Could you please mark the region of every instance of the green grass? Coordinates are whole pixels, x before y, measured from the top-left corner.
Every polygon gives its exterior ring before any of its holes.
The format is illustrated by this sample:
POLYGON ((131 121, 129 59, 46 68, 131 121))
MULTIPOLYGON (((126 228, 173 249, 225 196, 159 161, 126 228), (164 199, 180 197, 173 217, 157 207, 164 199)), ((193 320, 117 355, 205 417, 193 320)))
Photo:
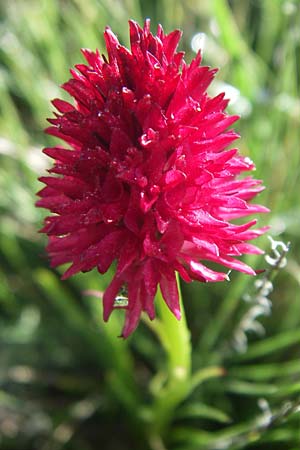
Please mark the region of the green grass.
MULTIPOLYGON (((0 445, 2 450, 93 450, 97 448, 113 449, 190 450, 246 449, 261 450, 297 450, 300 445, 300 208, 299 204, 300 170, 300 33, 300 2, 289 0, 140 1, 136 0, 2 0, 0 8, 0 351, 0 445), (242 117, 235 128, 243 136, 239 142, 240 150, 256 162, 258 177, 263 178, 266 189, 258 200, 271 208, 271 213, 260 219, 260 225, 271 223, 273 239, 291 243, 286 267, 270 273, 274 290, 267 295, 272 302, 272 314, 258 316, 256 321, 264 326, 264 333, 247 330, 245 318, 259 303, 259 294, 252 278, 239 274, 232 274, 230 283, 204 285, 197 283, 182 286, 188 322, 192 335, 195 384, 191 394, 174 412, 172 423, 162 441, 147 434, 153 400, 164 384, 165 355, 155 337, 143 323, 127 342, 117 338, 121 328, 122 313, 117 313, 104 326, 101 317, 101 301, 85 291, 104 289, 110 277, 93 273, 79 275, 68 281, 60 282, 61 270, 50 270, 45 250, 45 237, 37 234, 45 212, 35 209, 35 194, 41 187, 37 179, 50 163, 41 153, 41 147, 55 142, 42 132, 51 113, 50 99, 64 95, 58 86, 68 78, 68 69, 81 60, 80 47, 98 48, 104 53, 103 28, 109 24, 123 43, 128 44, 127 19, 133 18, 141 22, 145 17, 151 17, 154 30, 159 21, 167 31, 180 27, 184 32, 182 47, 189 61, 194 55, 190 45, 192 37, 199 32, 205 33, 204 63, 221 68, 213 87, 218 90, 222 81, 239 90, 239 100, 230 107, 232 112, 241 111, 242 117)), ((269 267, 262 256, 251 261, 259 268, 269 267)), ((259 243, 269 254, 270 242, 264 236, 259 243)))

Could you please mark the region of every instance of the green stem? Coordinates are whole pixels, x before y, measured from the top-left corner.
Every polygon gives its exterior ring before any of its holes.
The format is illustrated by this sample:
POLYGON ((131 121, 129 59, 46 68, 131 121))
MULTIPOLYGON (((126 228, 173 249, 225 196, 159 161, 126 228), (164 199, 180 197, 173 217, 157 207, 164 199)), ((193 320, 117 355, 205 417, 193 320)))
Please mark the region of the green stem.
POLYGON ((153 405, 153 422, 152 437, 163 436, 174 415, 176 407, 185 399, 189 392, 191 381, 191 351, 190 334, 187 325, 180 290, 178 276, 177 282, 180 300, 181 315, 181 319, 177 320, 166 304, 159 289, 156 299, 156 303, 160 320, 157 324, 156 331, 167 354, 168 359, 167 372, 167 380, 166 384, 158 393, 153 405))

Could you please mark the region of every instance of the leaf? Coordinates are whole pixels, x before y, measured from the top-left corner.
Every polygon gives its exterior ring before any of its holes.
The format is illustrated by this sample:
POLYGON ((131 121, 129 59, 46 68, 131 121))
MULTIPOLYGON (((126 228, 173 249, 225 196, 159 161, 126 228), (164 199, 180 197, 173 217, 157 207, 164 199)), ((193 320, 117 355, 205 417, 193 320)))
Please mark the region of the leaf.
POLYGON ((249 365, 237 366, 229 369, 228 374, 231 377, 244 378, 248 380, 259 381, 266 381, 270 379, 275 378, 287 376, 300 375, 300 359, 280 363, 262 364, 249 365))
POLYGON ((238 361, 242 361, 257 358, 262 356, 265 358, 266 356, 288 348, 296 344, 300 345, 300 329, 299 328, 278 334, 273 337, 264 339, 263 341, 258 342, 251 345, 246 353, 237 355, 234 360, 238 361))
POLYGON ((224 376, 226 372, 224 368, 216 366, 210 366, 212 367, 207 367, 199 370, 194 373, 192 377, 191 384, 191 391, 197 387, 199 385, 205 381, 212 378, 224 376))
POLYGON ((292 384, 290 383, 279 387, 277 392, 276 395, 277 396, 281 397, 281 396, 285 397, 289 397, 296 394, 300 394, 300 382, 297 382, 292 384))
POLYGON ((222 423, 227 423, 231 422, 231 418, 227 414, 220 410, 211 406, 201 403, 192 403, 181 407, 176 415, 176 418, 200 418, 204 419, 211 420, 222 423))
MULTIPOLYGON (((178 442, 182 442, 188 447, 189 444, 194 444, 198 446, 205 445, 209 443, 214 439, 213 434, 202 430, 201 431, 197 429, 189 427, 178 427, 173 430, 172 437, 172 441, 178 442)), ((206 446, 202 448, 207 448, 206 446)))
POLYGON ((248 382, 237 380, 231 380, 226 383, 225 388, 228 391, 237 394, 253 396, 264 396, 273 395, 278 392, 278 387, 274 385, 268 384, 262 384, 248 382))

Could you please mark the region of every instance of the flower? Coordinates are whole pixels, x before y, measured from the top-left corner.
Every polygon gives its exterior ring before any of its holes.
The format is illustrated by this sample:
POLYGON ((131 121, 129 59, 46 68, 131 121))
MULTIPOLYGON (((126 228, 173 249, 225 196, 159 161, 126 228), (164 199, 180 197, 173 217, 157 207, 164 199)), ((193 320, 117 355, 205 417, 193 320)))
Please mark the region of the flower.
POLYGON ((242 179, 238 178, 241 173, 255 169, 253 162, 239 154, 237 149, 224 150, 239 136, 227 128, 239 118, 224 113, 228 102, 222 94, 212 98, 205 92, 217 71, 200 65, 201 57, 199 52, 189 65, 184 60, 184 52, 175 52, 182 33, 176 30, 166 36, 159 24, 156 36, 150 32, 150 21, 146 20, 143 30, 135 21, 130 21, 131 51, 122 46, 109 27, 104 34, 109 59, 87 49, 81 50, 88 63, 76 65, 76 70, 71 70, 72 78, 62 86, 75 100, 74 105, 59 99, 52 100, 57 112, 46 132, 65 141, 68 148, 58 146, 44 149, 45 153, 56 161, 49 175, 39 178, 46 186, 39 193, 38 206, 47 208, 54 214, 46 218, 42 231, 49 236, 48 252, 53 267, 66 263, 71 263, 62 279, 96 268, 103 275, 116 260, 115 274, 103 297, 104 321, 108 319, 114 308, 126 308, 125 323, 122 334, 125 338, 137 327, 142 310, 153 320, 155 316, 154 298, 159 284, 165 302, 176 317, 180 319, 180 307, 175 273, 178 272, 185 281, 215 282, 228 279, 228 275, 207 266, 208 261, 252 275, 256 272, 235 257, 246 253, 257 254, 263 252, 247 242, 263 233, 267 228, 251 229, 257 221, 251 220, 243 224, 234 224, 232 220, 267 211, 265 207, 247 202, 263 189, 260 181, 248 176, 242 179), (126 301, 116 301, 124 290, 126 301))

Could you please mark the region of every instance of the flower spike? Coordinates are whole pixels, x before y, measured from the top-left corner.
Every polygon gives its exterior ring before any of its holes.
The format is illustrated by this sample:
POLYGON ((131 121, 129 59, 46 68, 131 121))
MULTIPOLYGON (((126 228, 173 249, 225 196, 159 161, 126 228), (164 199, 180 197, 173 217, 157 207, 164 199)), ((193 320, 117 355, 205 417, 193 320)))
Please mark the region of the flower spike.
POLYGON ((236 258, 247 253, 260 253, 259 248, 247 243, 265 232, 266 228, 250 229, 256 224, 253 220, 237 225, 232 220, 267 211, 264 207, 249 203, 262 189, 261 182, 249 176, 241 179, 240 174, 254 169, 254 163, 239 154, 237 149, 227 149, 239 136, 229 128, 239 117, 226 114, 225 109, 228 103, 223 94, 211 98, 206 91, 217 70, 202 66, 200 52, 189 65, 184 61, 182 52, 176 50, 182 33, 177 30, 165 35, 160 25, 155 36, 151 32, 149 19, 142 29, 135 21, 130 21, 130 50, 121 45, 109 27, 104 34, 108 58, 86 49, 82 50, 88 65, 81 64, 71 71, 72 78, 62 86, 74 99, 74 105, 56 98, 53 103, 58 112, 49 121, 51 126, 45 131, 65 141, 66 145, 47 148, 43 151, 56 161, 48 176, 40 179, 46 185, 40 192, 39 206, 49 209, 53 214, 45 219, 45 225, 41 231, 49 235, 48 252, 53 266, 71 263, 63 278, 95 268, 101 273, 105 273, 113 262, 118 262, 115 276, 103 296, 105 321, 115 308, 124 308, 127 312, 122 336, 126 337, 133 332, 144 310, 152 320, 155 316, 154 298, 159 284, 166 304, 179 320, 180 310, 175 274, 176 270, 187 281, 217 282, 228 279, 227 270, 220 272, 207 266, 211 262, 249 274, 255 274, 254 270, 236 258), (120 291, 125 288, 128 295, 128 301, 121 303, 115 301, 120 291))

